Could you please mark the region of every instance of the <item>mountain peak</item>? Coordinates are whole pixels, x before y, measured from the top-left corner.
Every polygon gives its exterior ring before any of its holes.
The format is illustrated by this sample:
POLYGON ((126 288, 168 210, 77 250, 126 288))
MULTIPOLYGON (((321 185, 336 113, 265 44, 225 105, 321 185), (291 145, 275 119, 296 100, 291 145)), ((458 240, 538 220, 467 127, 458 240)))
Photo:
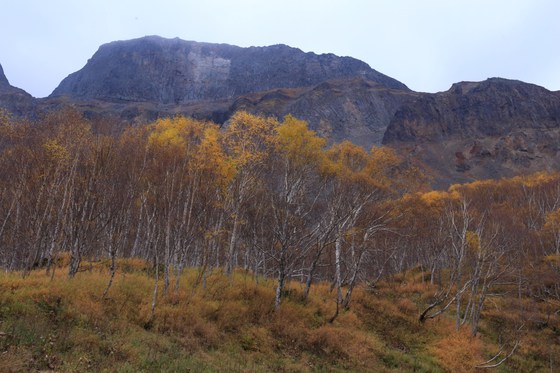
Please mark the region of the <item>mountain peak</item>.
POLYGON ((272 46, 243 48, 226 44, 203 43, 176 38, 168 39, 157 36, 147 36, 139 39, 112 42, 101 46, 83 69, 68 76, 54 91, 52 96, 66 95, 80 99, 99 99, 107 101, 148 101, 166 104, 174 104, 208 100, 231 99, 246 93, 278 88, 310 87, 327 80, 363 76, 389 88, 408 90, 405 85, 370 68, 366 63, 350 57, 340 57, 330 54, 305 53, 299 49, 280 44, 272 46))
POLYGON ((0 66, 0 87, 3 87, 10 86, 9 82, 5 75, 1 63, 0 66))
POLYGON ((530 93, 549 92, 546 88, 533 84, 517 80, 496 77, 492 77, 482 81, 463 81, 454 83, 446 93, 458 95, 467 95, 471 93, 474 94, 489 90, 493 90, 504 93, 505 92, 513 92, 513 91, 530 93))
POLYGON ((34 100, 32 96, 23 90, 12 86, 10 84, 4 73, 2 66, 0 64, 0 109, 4 109, 13 114, 23 116, 27 114, 31 115, 34 109, 34 100))

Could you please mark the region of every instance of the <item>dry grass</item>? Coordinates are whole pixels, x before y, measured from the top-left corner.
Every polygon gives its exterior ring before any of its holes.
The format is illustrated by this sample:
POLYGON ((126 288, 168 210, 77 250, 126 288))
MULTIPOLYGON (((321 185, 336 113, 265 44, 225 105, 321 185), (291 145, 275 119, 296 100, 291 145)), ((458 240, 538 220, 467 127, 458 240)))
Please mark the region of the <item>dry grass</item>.
POLYGON ((196 269, 185 271, 179 289, 159 296, 155 319, 148 329, 144 329, 150 314, 153 279, 149 264, 135 258, 119 261, 119 270, 106 300, 101 298, 109 277, 106 263, 99 261, 90 264, 72 280, 68 280, 64 266, 66 259, 62 256, 53 280, 42 271, 33 271, 25 279, 16 273, 0 273, 0 335, 1 371, 16 372, 39 370, 74 371, 233 371, 341 371, 375 372, 394 371, 440 371, 467 372, 499 350, 499 341, 512 339, 515 335, 505 333, 522 321, 521 316, 528 317, 519 351, 503 366, 505 370, 538 371, 550 364, 560 364, 558 343, 559 333, 558 317, 551 314, 551 305, 528 300, 500 299, 487 308, 481 323, 481 337, 471 338, 468 325, 456 332, 452 312, 422 325, 418 321, 418 313, 434 290, 415 273, 407 273, 378 285, 374 292, 364 288, 356 288, 349 310, 343 311, 333 323, 327 322, 335 312, 334 294, 327 283, 319 283, 313 287, 309 299, 304 300, 301 283, 288 283, 281 310, 274 312, 274 281, 263 279, 256 285, 250 273, 239 271, 230 278, 217 271, 207 273, 203 282, 196 269), (514 315, 504 309, 524 311, 514 315))
POLYGON ((444 324, 440 323, 437 326, 437 334, 443 336, 436 341, 432 346, 430 350, 445 369, 451 372, 472 372, 476 370, 475 366, 485 361, 483 354, 483 344, 481 338, 471 336, 470 329, 466 328, 462 328, 456 332, 454 325, 447 323, 444 324))

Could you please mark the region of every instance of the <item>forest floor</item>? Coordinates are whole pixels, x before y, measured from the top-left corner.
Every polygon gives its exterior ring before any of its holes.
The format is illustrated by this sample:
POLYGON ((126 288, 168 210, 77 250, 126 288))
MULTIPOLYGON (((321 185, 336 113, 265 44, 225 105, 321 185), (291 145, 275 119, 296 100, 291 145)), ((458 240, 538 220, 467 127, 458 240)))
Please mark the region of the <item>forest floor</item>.
POLYGON ((118 272, 106 298, 101 297, 109 281, 108 261, 85 263, 75 278, 69 280, 63 263, 49 276, 44 269, 33 270, 24 278, 21 273, 0 273, 0 372, 54 371, 59 372, 416 372, 458 372, 481 371, 476 366, 490 359, 502 349, 498 362, 516 347, 512 355, 495 369, 482 369, 503 372, 558 371, 560 364, 560 331, 558 315, 548 313, 545 305, 529 299, 522 300, 530 315, 520 328, 513 330, 507 326, 516 324, 507 295, 488 301, 477 336, 472 337, 468 323, 456 331, 454 314, 451 309, 437 318, 419 323, 419 315, 430 301, 436 290, 418 269, 379 282, 374 288, 364 286, 355 290, 349 309, 341 312, 334 322, 329 322, 336 310, 336 293, 327 282, 314 284, 308 299, 303 299, 303 283, 292 281, 287 285, 280 311, 274 311, 275 279, 256 279, 251 273, 237 270, 231 278, 218 271, 202 273, 201 268, 184 272, 177 291, 174 276, 167 294, 163 294, 163 280, 159 284, 159 292, 153 321, 149 323, 154 287, 154 272, 149 263, 136 259, 123 259, 118 262, 118 272))

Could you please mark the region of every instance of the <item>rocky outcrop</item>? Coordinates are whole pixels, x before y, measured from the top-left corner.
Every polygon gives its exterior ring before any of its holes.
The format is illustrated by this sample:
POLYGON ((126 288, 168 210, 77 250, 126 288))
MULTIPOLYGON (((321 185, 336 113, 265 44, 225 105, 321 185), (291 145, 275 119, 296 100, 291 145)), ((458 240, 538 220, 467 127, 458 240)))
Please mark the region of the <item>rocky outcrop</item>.
POLYGON ((232 107, 230 111, 244 110, 255 113, 280 117, 290 114, 307 121, 312 129, 333 142, 348 140, 367 148, 373 145, 380 145, 387 126, 397 110, 406 102, 417 96, 414 92, 395 89, 390 89, 383 85, 364 78, 360 77, 349 79, 328 81, 307 89, 280 89, 245 95, 238 98, 232 107))
POLYGON ((364 62, 348 57, 340 57, 330 54, 316 55, 283 45, 243 48, 231 45, 203 43, 151 36, 133 40, 113 42, 102 46, 81 70, 70 75, 55 89, 51 96, 66 95, 76 99, 99 99, 109 101, 146 101, 167 104, 178 104, 206 100, 231 99, 244 94, 278 88, 291 88, 312 86, 328 80, 361 76, 390 88, 407 90, 405 85, 372 69, 364 62))
POLYGON ((2 66, 0 64, 0 108, 6 110, 12 114, 19 116, 23 116, 35 113, 35 107, 36 103, 32 96, 23 90, 12 86, 10 84, 4 73, 2 66))
POLYGON ((392 118, 383 138, 383 143, 396 148, 421 160, 435 170, 440 182, 468 181, 483 178, 509 176, 543 170, 560 170, 560 94, 535 85, 512 80, 494 78, 481 82, 463 82, 454 84, 449 91, 433 94, 421 94, 401 107, 392 118))
POLYGON ((549 128, 558 127, 560 123, 560 95, 539 86, 512 80, 494 78, 481 82, 463 82, 454 84, 447 92, 432 94, 423 94, 397 111, 386 132, 383 142, 389 144, 398 141, 438 141, 453 136, 469 137, 500 136, 521 128, 549 128))
POLYGON ((0 63, 0 90, 1 90, 9 86, 11 86, 10 85, 5 75, 2 67, 0 63))

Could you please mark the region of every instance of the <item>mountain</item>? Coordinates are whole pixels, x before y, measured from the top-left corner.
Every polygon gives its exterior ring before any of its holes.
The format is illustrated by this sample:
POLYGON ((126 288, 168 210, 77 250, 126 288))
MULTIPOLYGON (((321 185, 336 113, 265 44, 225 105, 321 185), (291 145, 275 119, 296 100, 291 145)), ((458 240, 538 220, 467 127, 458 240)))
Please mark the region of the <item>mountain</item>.
POLYGON ((212 44, 150 36, 132 40, 112 42, 101 46, 82 69, 66 77, 47 99, 34 99, 27 93, 10 85, 0 68, 0 105, 17 115, 33 115, 71 105, 89 118, 112 118, 112 123, 144 124, 163 116, 184 115, 224 124, 236 110, 279 117, 290 114, 309 122, 311 128, 332 142, 348 140, 367 148, 383 144, 394 148, 431 172, 435 186, 445 187, 451 183, 523 174, 541 170, 560 170, 560 92, 552 92, 538 86, 514 80, 492 78, 482 82, 462 82, 454 84, 448 91, 431 94, 411 91, 406 85, 371 68, 364 62, 348 57, 309 53, 284 45, 245 48, 224 44, 212 44))
POLYGON ((78 99, 101 99, 107 101, 147 101, 165 104, 179 104, 193 101, 231 99, 243 94, 277 88, 290 88, 316 85, 326 80, 361 76, 391 88, 407 89, 405 85, 372 69, 364 62, 348 57, 340 57, 330 54, 316 55, 283 45, 243 48, 225 44, 212 44, 151 36, 127 41, 118 41, 103 45, 99 49, 81 70, 68 76, 54 91, 51 96, 68 95, 78 99))
POLYGON ((383 144, 397 148, 420 159, 434 169, 443 183, 509 176, 543 170, 560 170, 560 92, 552 92, 538 86, 514 80, 492 78, 482 82, 463 82, 454 84, 448 91, 434 94, 422 94, 399 108, 391 120, 383 137, 383 144))
POLYGON ((0 64, 0 107, 15 115, 22 116, 31 113, 35 111, 35 101, 32 96, 23 90, 12 86, 10 84, 4 73, 2 66, 0 64))
POLYGON ((112 115, 129 122, 139 123, 151 121, 160 116, 181 114, 223 123, 237 110, 281 117, 290 113, 309 122, 312 127, 332 141, 351 140, 363 146, 379 145, 390 119, 404 100, 413 94, 404 84, 372 69, 364 62, 348 57, 340 57, 330 54, 305 53, 298 49, 283 45, 243 48, 225 44, 211 44, 150 36, 133 40, 112 42, 101 46, 83 68, 64 79, 47 100, 48 105, 56 107, 69 100, 91 117, 112 115))

